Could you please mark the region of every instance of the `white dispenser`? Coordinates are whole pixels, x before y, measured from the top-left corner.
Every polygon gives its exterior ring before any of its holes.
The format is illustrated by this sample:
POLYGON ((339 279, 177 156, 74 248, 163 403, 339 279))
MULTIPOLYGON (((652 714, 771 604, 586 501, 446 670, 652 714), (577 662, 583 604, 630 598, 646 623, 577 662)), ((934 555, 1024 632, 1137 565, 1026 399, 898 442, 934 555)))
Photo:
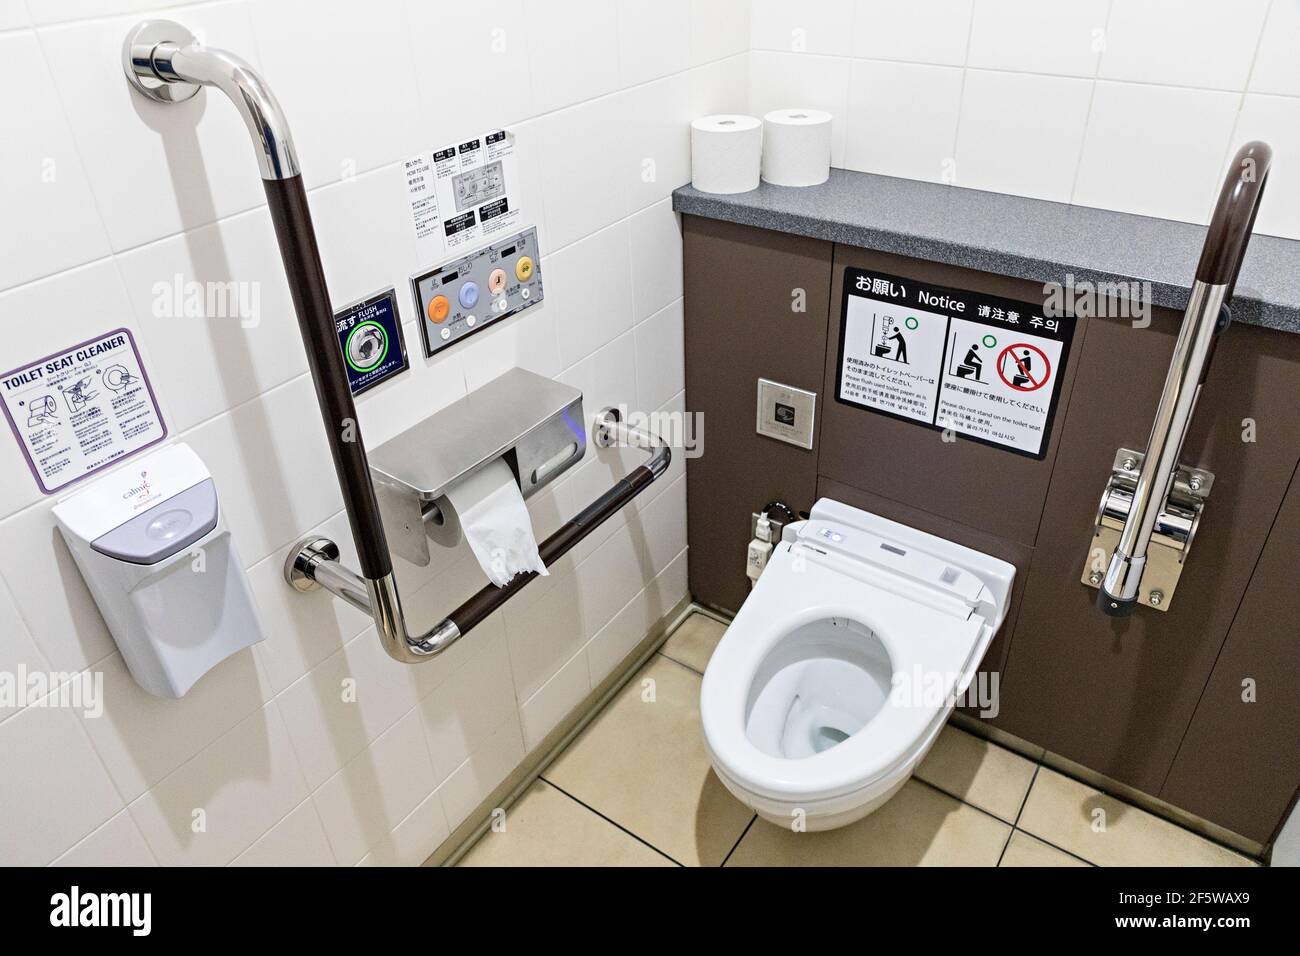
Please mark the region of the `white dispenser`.
POLYGON ((204 464, 186 444, 173 444, 95 481, 52 509, 61 531, 135 680, 151 695, 181 698, 203 674, 229 655, 264 638, 240 558, 219 509, 215 485, 204 464))

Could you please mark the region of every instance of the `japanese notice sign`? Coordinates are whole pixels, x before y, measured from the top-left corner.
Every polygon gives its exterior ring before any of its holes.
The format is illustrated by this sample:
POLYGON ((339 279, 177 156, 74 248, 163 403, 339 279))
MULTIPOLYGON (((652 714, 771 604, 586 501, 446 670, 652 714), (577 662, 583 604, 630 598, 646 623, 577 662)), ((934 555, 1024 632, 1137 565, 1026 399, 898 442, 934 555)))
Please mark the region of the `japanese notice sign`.
POLYGON ((164 439, 168 433, 130 331, 120 328, 0 375, 0 392, 4 413, 41 491, 47 495, 164 439))
POLYGON ((406 161, 404 166, 418 249, 422 261, 437 261, 458 250, 474 248, 517 228, 521 220, 520 187, 515 138, 508 131, 498 129, 422 153, 406 161))
POLYGON ((1036 458, 1044 457, 1073 329, 1073 318, 1044 317, 1040 306, 850 267, 845 272, 841 338, 836 397, 839 402, 919 423, 1036 458))

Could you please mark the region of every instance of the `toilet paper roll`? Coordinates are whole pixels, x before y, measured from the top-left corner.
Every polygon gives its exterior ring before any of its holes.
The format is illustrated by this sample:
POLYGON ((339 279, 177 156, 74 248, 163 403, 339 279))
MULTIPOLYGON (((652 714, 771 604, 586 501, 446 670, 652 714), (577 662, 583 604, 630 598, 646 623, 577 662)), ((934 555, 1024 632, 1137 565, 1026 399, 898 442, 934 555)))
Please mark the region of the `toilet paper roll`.
POLYGON ((548 572, 541 560, 528 512, 512 472, 504 460, 498 459, 467 478, 453 484, 438 501, 443 523, 429 523, 429 536, 441 542, 444 535, 454 544, 463 535, 490 580, 499 587, 505 586, 516 574, 531 571, 546 576, 548 572))
POLYGON ((700 117, 691 123, 692 185, 702 192, 725 194, 744 192, 755 189, 759 186, 763 125, 756 117, 736 114, 723 114, 700 117))
POLYGON ((832 114, 823 111, 808 109, 781 109, 766 113, 763 118, 763 143, 761 176, 763 181, 777 185, 802 187, 820 184, 828 180, 830 167, 832 114))

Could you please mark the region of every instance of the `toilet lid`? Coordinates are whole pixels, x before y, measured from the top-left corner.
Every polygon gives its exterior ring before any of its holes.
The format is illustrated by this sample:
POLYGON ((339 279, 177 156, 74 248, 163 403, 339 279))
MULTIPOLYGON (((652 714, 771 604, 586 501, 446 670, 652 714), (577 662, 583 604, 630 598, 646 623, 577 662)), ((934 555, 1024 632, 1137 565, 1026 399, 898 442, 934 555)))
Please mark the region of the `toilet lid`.
POLYGON ((721 770, 737 784, 755 794, 781 800, 819 800, 843 795, 867 786, 911 761, 928 743, 937 724, 948 717, 948 699, 980 661, 993 632, 979 615, 924 605, 822 565, 802 560, 797 571, 790 544, 782 544, 709 661, 701 693, 701 712, 707 746, 721 770), (795 758, 776 756, 759 748, 746 731, 751 709, 751 689, 762 663, 783 639, 801 627, 829 618, 845 618, 870 629, 889 653, 895 688, 876 714, 857 732, 826 750, 795 758))

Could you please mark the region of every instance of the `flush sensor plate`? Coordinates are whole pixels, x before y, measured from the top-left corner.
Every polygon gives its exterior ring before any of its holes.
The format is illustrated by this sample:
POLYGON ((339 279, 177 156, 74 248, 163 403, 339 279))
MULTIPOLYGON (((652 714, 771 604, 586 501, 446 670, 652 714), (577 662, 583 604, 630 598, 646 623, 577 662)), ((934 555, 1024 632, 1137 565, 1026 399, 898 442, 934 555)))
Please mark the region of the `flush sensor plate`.
POLYGON ((810 450, 813 446, 816 393, 760 377, 758 384, 756 430, 759 434, 810 450))
POLYGON ((180 102, 191 98, 201 90, 200 85, 183 81, 169 82, 160 78, 154 68, 154 50, 164 42, 180 48, 196 43, 195 34, 179 24, 168 20, 156 19, 142 21, 128 32, 122 48, 123 68, 128 82, 141 94, 155 101, 169 103, 180 102))

